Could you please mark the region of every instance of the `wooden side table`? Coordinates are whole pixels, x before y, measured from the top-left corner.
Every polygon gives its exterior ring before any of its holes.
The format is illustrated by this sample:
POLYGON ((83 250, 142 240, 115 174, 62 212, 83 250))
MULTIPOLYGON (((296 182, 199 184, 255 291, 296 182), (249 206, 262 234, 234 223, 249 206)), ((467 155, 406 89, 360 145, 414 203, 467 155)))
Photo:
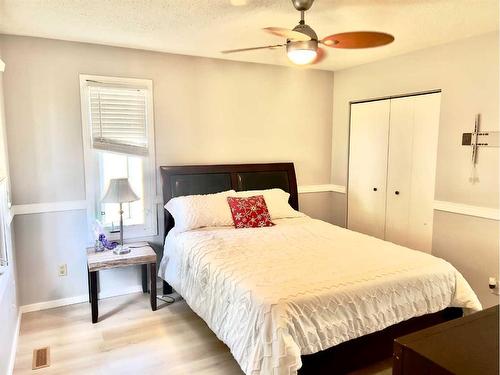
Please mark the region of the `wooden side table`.
POLYGON ((470 375, 499 375, 499 305, 488 309, 416 332, 396 339, 394 343, 394 358, 393 375, 399 375, 443 374, 470 375))
POLYGON ((156 311, 157 307, 156 294, 156 263, 157 259, 156 254, 152 248, 145 242, 128 244, 131 248, 131 252, 127 254, 119 255, 114 254, 112 250, 108 250, 101 252, 96 252, 93 247, 87 249, 87 261, 89 288, 89 302, 91 303, 92 319, 92 323, 98 322, 98 272, 101 270, 125 267, 133 265, 142 265, 142 284, 143 292, 147 293, 147 271, 148 265, 150 270, 150 302, 152 310, 156 311))

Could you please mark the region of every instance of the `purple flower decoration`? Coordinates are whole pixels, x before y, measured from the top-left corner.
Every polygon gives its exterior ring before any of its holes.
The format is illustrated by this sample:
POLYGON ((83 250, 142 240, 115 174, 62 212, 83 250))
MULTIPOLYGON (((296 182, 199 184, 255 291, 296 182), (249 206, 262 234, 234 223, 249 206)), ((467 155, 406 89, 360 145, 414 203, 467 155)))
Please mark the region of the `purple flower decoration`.
POLYGON ((119 243, 115 241, 111 241, 111 242, 107 240, 105 235, 104 234, 100 234, 99 236, 99 240, 103 245, 106 249, 111 250, 115 248, 118 244, 119 243))

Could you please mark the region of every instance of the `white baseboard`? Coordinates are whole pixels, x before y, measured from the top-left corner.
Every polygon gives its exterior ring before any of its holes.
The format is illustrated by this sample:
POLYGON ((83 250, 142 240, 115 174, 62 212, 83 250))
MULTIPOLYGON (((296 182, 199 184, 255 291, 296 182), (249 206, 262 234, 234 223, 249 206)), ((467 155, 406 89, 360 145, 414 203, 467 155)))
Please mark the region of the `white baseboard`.
MULTIPOLYGON (((142 285, 135 285, 122 289, 116 290, 102 291, 98 294, 98 298, 101 299, 107 298, 124 295, 136 293, 142 293, 142 285)), ((88 301, 88 295, 86 295, 86 297, 85 301, 88 301)))
POLYGON ((47 301, 25 305, 20 307, 22 314, 26 313, 54 308, 64 306, 80 303, 88 301, 88 295, 83 295, 55 300, 47 301))
POLYGON ((9 360, 9 364, 7 372, 8 375, 12 375, 13 373, 14 368, 17 349, 17 345, 20 331, 21 316, 22 314, 20 309, 19 308, 17 317, 16 326, 14 332, 14 336, 12 344, 11 349, 9 360))
MULTIPOLYGON (((21 314, 37 311, 49 309, 81 303, 88 302, 88 294, 54 300, 41 302, 22 306, 20 308, 21 314)), ((135 293, 142 292, 142 285, 137 285, 135 286, 127 287, 127 288, 118 290, 102 291, 98 294, 98 298, 101 299, 123 295, 135 293)))

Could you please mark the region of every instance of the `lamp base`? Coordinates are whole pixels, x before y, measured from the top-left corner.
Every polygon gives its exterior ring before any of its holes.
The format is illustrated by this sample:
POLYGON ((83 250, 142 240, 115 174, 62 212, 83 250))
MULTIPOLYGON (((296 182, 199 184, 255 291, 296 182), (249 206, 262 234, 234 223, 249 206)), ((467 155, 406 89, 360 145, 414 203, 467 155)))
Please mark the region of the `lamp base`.
POLYGON ((128 247, 124 245, 118 245, 113 251, 114 254, 118 255, 122 255, 127 254, 131 252, 131 248, 128 247))

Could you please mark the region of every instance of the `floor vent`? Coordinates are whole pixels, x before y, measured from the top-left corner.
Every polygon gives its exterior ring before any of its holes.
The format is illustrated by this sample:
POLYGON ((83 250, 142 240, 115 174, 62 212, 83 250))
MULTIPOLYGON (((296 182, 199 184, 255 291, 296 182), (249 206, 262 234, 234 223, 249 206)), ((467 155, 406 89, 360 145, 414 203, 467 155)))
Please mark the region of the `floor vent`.
POLYGON ((50 365, 50 349, 49 347, 45 347, 43 348, 35 349, 33 352, 33 358, 32 369, 35 370, 40 368, 49 367, 50 365))

